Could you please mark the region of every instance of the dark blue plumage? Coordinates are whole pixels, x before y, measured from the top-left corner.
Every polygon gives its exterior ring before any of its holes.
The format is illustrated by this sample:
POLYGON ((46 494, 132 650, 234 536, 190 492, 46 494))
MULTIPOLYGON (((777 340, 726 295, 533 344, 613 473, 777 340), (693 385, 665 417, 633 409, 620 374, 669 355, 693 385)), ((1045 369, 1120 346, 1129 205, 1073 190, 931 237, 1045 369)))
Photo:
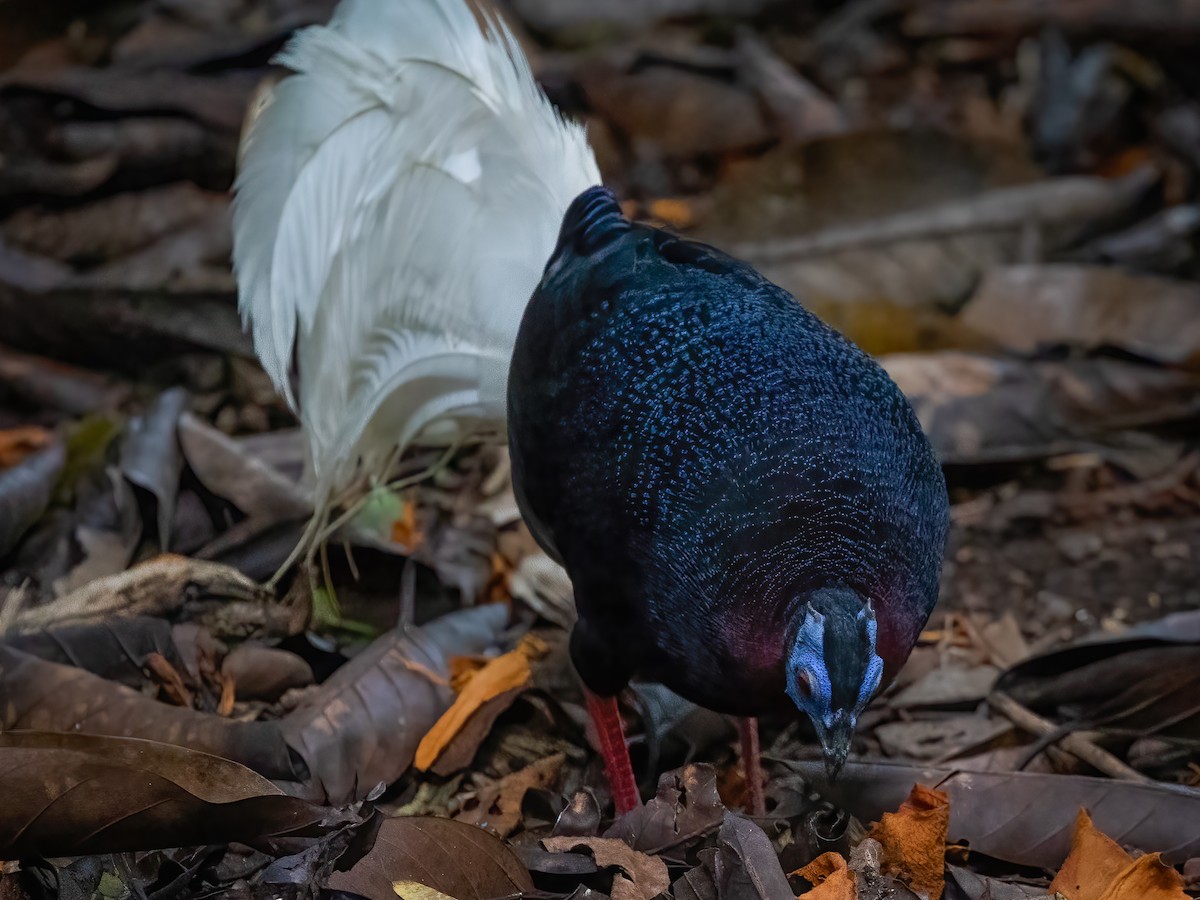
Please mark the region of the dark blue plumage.
POLYGON ((571 646, 573 659, 589 689, 611 695, 634 676, 662 682, 700 705, 744 716, 804 708, 819 729, 847 730, 829 717, 844 708, 852 731, 863 683, 868 697, 880 680, 870 668, 873 649, 882 658, 885 682, 904 663, 934 604, 947 525, 947 499, 941 471, 904 396, 875 363, 749 267, 710 248, 625 219, 609 191, 595 187, 576 198, 564 220, 558 245, 521 323, 509 383, 509 431, 518 501, 539 542, 565 566, 574 584, 579 615, 571 646))

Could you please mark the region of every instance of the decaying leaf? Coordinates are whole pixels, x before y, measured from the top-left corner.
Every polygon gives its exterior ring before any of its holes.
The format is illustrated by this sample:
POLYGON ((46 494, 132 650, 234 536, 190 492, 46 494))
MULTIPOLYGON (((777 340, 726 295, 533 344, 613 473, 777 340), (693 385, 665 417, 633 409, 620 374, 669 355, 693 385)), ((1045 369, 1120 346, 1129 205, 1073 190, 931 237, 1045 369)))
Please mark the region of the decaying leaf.
POLYGON ((889 810, 898 807, 916 784, 933 784, 948 795, 950 803, 949 839, 966 841, 975 852, 1020 864, 1054 869, 1068 853, 1076 809, 1088 808, 1101 829, 1127 846, 1162 852, 1163 858, 1172 865, 1200 855, 1200 836, 1191 824, 1200 819, 1200 793, 1161 784, 1145 784, 1090 777, 1019 772, 974 772, 920 767, 883 761, 851 762, 836 782, 829 782, 820 763, 797 762, 790 765, 828 797, 863 821, 875 820, 889 810))
POLYGON ((621 817, 606 831, 605 836, 619 838, 638 850, 649 853, 658 853, 716 829, 723 821, 725 810, 717 790, 715 770, 709 765, 693 764, 660 775, 656 796, 644 805, 621 817))
POLYGON ((338 872, 331 875, 329 887, 335 890, 354 892, 372 898, 392 897, 394 882, 414 881, 459 900, 492 900, 533 890, 533 885, 527 869, 503 841, 483 829, 454 820, 427 816, 387 818, 383 821, 372 849, 347 872, 338 872))
POLYGON ((433 888, 416 881, 397 881, 393 883, 392 887, 395 894, 404 900, 457 900, 433 888))
POLYGON ((1130 734, 1160 734, 1194 743, 1200 738, 1200 613, 1187 612, 1144 624, 1121 635, 1104 639, 1085 639, 1025 660, 1007 671, 996 687, 1030 709, 1063 721, 1065 729, 1104 727, 1130 734))
POLYGON ((1036 900, 1047 900, 1047 891, 1045 885, 1028 884, 1017 881, 1006 881, 998 878, 982 875, 964 867, 951 865, 947 867, 949 877, 959 889, 964 900, 1036 900))
POLYGON ((814 887, 801 895, 809 900, 858 900, 857 878, 854 872, 849 869, 846 860, 837 852, 826 852, 802 868, 789 874, 806 879, 814 887))
POLYGON ((1200 290, 1195 283, 1130 273, 1116 267, 1057 265, 1000 266, 989 271, 959 317, 964 325, 1002 347, 1024 353, 1061 345, 1085 349, 1115 347, 1160 363, 1195 366, 1200 360, 1200 290))
POLYGON ((870 831, 870 837, 879 841, 883 848, 884 871, 897 876, 917 892, 926 894, 932 900, 939 900, 944 887, 944 859, 950 816, 949 797, 944 793, 917 783, 896 812, 885 813, 870 831))
POLYGON ((15 428, 0 430, 0 470, 7 469, 17 465, 31 454, 48 446, 53 440, 53 433, 37 426, 20 426, 15 428))
POLYGON ((189 466, 206 488, 230 502, 249 517, 266 522, 273 522, 308 516, 313 506, 301 486, 281 472, 271 462, 255 454, 255 444, 233 439, 186 411, 179 419, 179 440, 189 466))
POLYGON ((793 895, 771 842, 761 827, 746 817, 726 811, 718 836, 718 845, 714 871, 718 897, 744 897, 759 900, 790 900, 793 895))
POLYGON ((162 618, 134 617, 90 625, 73 626, 6 635, 0 639, 5 645, 47 661, 80 668, 109 680, 135 687, 144 683, 142 667, 148 653, 158 653, 178 667, 184 666, 172 637, 172 626, 162 618))
POLYGON ((379 638, 334 673, 321 687, 283 721, 282 728, 287 743, 303 760, 312 776, 307 784, 293 788, 307 797, 337 803, 366 796, 379 782, 392 783, 409 768, 422 738, 451 704, 452 694, 444 679, 448 676, 448 657, 458 654, 480 653, 495 643, 508 618, 506 607, 497 604, 456 611, 417 629, 398 629, 379 638))
POLYGON ((97 580, 55 601, 22 612, 16 622, 16 628, 24 630, 71 624, 97 623, 111 616, 170 615, 190 597, 267 602, 271 595, 238 571, 222 564, 193 559, 171 554, 163 554, 120 574, 97 580))
POLYGON ((0 856, 26 855, 67 856, 195 845, 232 841, 256 843, 268 838, 305 833, 320 822, 325 812, 284 794, 263 777, 232 761, 180 747, 125 737, 35 732, 7 732, 0 734, 0 794, 4 799, 4 814, 0 818, 0 856))
POLYGON ((544 838, 542 844, 551 852, 569 852, 582 847, 589 851, 599 867, 620 869, 622 873, 614 877, 611 895, 615 900, 650 900, 666 890, 670 884, 667 867, 661 858, 648 855, 632 849, 624 842, 616 839, 593 837, 563 837, 544 838))
POLYGON ((501 837, 507 837, 520 823, 522 802, 527 790, 548 788, 559 779, 566 757, 564 753, 557 753, 534 762, 524 768, 503 777, 479 789, 476 793, 477 806, 459 813, 454 818, 476 825, 488 828, 501 837))
POLYGON ((136 737, 189 748, 233 760, 269 778, 290 781, 302 780, 304 773, 295 769, 278 721, 239 722, 206 713, 161 703, 145 694, 74 667, 47 662, 0 643, 0 730, 14 729, 136 737))
POLYGON ((741 176, 719 185, 700 229, 701 238, 728 249, 798 297, 809 309, 873 354, 971 346, 979 338, 949 314, 972 293, 980 276, 998 265, 1019 262, 1028 252, 1031 237, 1051 249, 1064 245, 1082 228, 1129 208, 1154 180, 1152 174, 1139 171, 1118 182, 1099 178, 1070 178, 1015 184, 1030 177, 1017 160, 1000 159, 988 149, 938 133, 914 131, 865 134, 858 132, 766 154, 741 176))
POLYGON ((50 501, 54 486, 66 460, 65 451, 61 443, 55 442, 23 458, 13 467, 0 469, 0 557, 14 547, 27 530, 42 515, 50 501))
POLYGON ((142 415, 132 418, 121 449, 120 470, 129 482, 149 495, 153 501, 150 506, 154 511, 160 550, 168 551, 183 460, 177 436, 177 423, 187 401, 187 393, 181 387, 165 391, 142 415))
POLYGON ((1162 863, 1157 853, 1148 854, 1135 860, 1115 842, 1097 829, 1085 810, 1080 809, 1075 824, 1070 853, 1050 886, 1050 891, 1059 893, 1068 900, 1186 900, 1182 879, 1176 871, 1162 863))
MULTIPOLYGON (((432 769, 457 735, 461 732, 476 718, 485 719, 478 730, 480 741, 492 723, 517 694, 532 683, 531 661, 543 655, 547 649, 544 642, 532 635, 527 635, 517 648, 492 660, 471 676, 452 705, 422 739, 414 761, 417 768, 424 770, 432 769), (504 698, 503 706, 492 702, 500 698, 504 698)), ((459 755, 459 767, 468 764, 478 745, 478 739, 465 760, 459 755)))
POLYGON ((1090 448, 1114 432, 1191 419, 1200 413, 1200 375, 1107 358, 1028 361, 952 352, 929 354, 896 354, 879 360, 910 400, 925 431, 944 463, 967 464, 1033 459, 1090 448))

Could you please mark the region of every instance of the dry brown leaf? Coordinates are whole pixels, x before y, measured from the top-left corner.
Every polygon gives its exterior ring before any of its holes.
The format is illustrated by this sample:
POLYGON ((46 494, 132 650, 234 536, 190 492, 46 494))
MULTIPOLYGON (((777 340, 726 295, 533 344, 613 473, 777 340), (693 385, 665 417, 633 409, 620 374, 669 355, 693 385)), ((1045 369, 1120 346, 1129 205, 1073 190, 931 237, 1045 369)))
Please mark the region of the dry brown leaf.
POLYGON ((1075 826, 1070 853, 1050 886, 1050 891, 1058 893, 1070 900, 1185 900, 1182 879, 1176 871, 1162 863, 1158 854, 1146 855, 1135 860, 1114 841, 1096 828, 1086 810, 1080 809, 1075 826))
POLYGON ((503 838, 511 834, 521 822, 521 808, 526 792, 531 789, 546 789, 559 779, 566 757, 564 753, 557 753, 534 762, 526 767, 485 785, 477 791, 478 805, 454 816, 459 820, 490 829, 503 838))
POLYGON ((838 852, 826 852, 801 868, 789 874, 799 876, 814 885, 813 889, 800 895, 811 900, 858 900, 857 875, 848 868, 847 862, 838 852))
POLYGON ((52 440, 51 432, 36 426, 20 426, 0 431, 0 469, 9 468, 18 464, 32 453, 47 446, 52 440))
POLYGON ((391 537, 392 541, 406 548, 410 554, 420 548, 425 543, 425 537, 416 519, 416 503, 410 498, 404 502, 403 510, 400 517, 393 521, 391 527, 391 537))
POLYGON ((449 684, 456 693, 461 693, 467 684, 488 662, 488 658, 477 656, 455 656, 449 660, 449 684))
POLYGON ((334 871, 329 878, 329 888, 379 900, 390 895, 398 882, 409 888, 400 894, 408 900, 431 897, 412 888, 413 882, 458 900, 487 900, 491 898, 524 896, 535 890, 528 870, 506 843, 488 832, 462 822, 433 816, 402 816, 383 819, 367 853, 347 871, 334 871))
POLYGON ((528 634, 517 648, 490 661, 467 682, 451 707, 446 711, 425 736, 418 747, 414 763, 418 769, 427 770, 433 766, 452 741, 467 725, 470 720, 493 698, 528 686, 532 683, 531 660, 544 654, 548 648, 541 640, 528 634))
POLYGON ((19 630, 30 630, 61 625, 100 622, 115 616, 131 617, 136 615, 169 616, 183 606, 190 596, 236 600, 269 606, 270 593, 238 571, 221 563, 193 559, 173 554, 162 554, 121 573, 98 579, 56 600, 22 612, 14 625, 19 630))
POLYGON ((615 876, 611 893, 612 900, 651 900, 668 889, 670 882, 667 866, 663 860, 632 849, 623 841, 613 838, 561 836, 543 839, 542 843, 549 852, 569 852, 582 846, 590 851, 599 867, 616 867, 625 874, 615 876))
POLYGON ((71 856, 207 844, 224 840, 254 841, 273 836, 312 834, 329 812, 286 795, 262 776, 230 760, 177 746, 127 737, 10 730, 0 736, 0 794, 4 799, 4 814, 0 823, 0 853, 9 859, 28 855, 71 856))
POLYGON ((915 891, 924 893, 932 900, 940 898, 944 885, 944 858, 950 815, 948 794, 916 783, 905 801, 895 813, 885 813, 868 835, 881 843, 884 851, 884 871, 898 877, 915 891))
POLYGON ((392 887, 395 894, 405 900, 457 900, 448 895, 417 881, 398 881, 393 883, 392 887))
POLYGON ((660 198, 650 202, 647 210, 650 216, 663 222, 676 229, 686 229, 695 224, 696 218, 695 210, 692 204, 686 200, 673 198, 660 198))

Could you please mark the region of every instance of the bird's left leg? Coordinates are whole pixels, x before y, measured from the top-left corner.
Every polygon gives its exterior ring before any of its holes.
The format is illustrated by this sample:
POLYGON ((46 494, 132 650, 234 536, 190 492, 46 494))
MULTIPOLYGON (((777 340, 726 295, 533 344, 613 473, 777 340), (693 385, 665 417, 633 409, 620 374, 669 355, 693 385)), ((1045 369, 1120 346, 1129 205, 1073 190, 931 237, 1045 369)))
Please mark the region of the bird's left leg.
POLYGON ((758 722, 757 718, 739 718, 737 721, 740 740, 741 758, 745 776, 746 788, 747 811, 754 816, 765 816, 764 782, 761 764, 758 722))

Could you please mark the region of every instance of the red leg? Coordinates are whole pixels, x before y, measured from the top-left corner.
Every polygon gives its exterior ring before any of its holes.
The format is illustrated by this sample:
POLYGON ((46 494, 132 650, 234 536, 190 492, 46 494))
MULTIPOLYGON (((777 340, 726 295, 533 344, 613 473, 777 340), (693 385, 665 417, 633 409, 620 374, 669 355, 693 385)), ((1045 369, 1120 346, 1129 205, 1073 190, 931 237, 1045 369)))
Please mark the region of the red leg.
POLYGON ((749 813, 754 816, 765 816, 765 809, 763 775, 761 765, 758 723, 756 718, 739 718, 737 721, 740 740, 742 764, 744 769, 747 792, 746 797, 749 813))
POLYGON ((607 777, 618 815, 622 815, 640 805, 640 797, 633 774, 616 697, 604 698, 595 695, 585 688, 584 691, 588 713, 596 730, 607 777))

